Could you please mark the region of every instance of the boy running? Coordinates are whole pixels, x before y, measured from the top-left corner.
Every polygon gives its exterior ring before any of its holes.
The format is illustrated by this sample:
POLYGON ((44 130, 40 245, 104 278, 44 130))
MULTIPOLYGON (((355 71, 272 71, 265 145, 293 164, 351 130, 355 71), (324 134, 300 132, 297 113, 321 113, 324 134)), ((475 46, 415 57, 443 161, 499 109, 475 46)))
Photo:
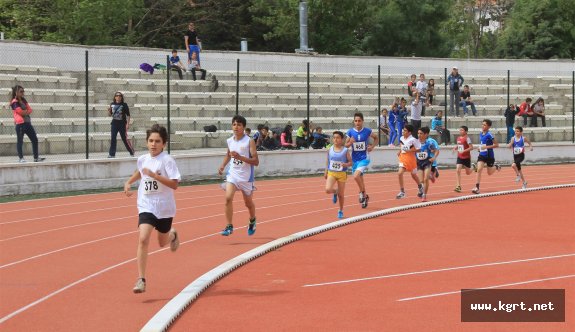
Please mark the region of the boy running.
POLYGON ((363 177, 370 163, 369 154, 378 143, 378 135, 369 128, 363 127, 364 119, 363 114, 358 112, 354 114, 354 127, 348 130, 345 146, 346 148, 352 147, 352 162, 353 160, 352 172, 355 180, 359 188, 359 201, 364 209, 368 206, 369 197, 365 192, 365 185, 363 177), (369 144, 369 140, 370 136, 373 140, 373 144, 369 144))
POLYGON ((461 126, 459 130, 460 135, 457 139, 457 144, 453 151, 457 151, 456 172, 456 186, 454 190, 456 192, 462 192, 461 183, 461 172, 464 167, 466 175, 470 175, 472 173, 471 164, 471 152, 473 149, 473 145, 468 135, 468 126, 461 126))
POLYGON ((401 199, 406 197, 404 186, 404 182, 403 175, 406 171, 410 173, 413 179, 416 183, 418 187, 418 197, 423 197, 423 187, 420 182, 417 173, 417 166, 415 154, 415 151, 421 148, 420 142, 412 136, 413 126, 407 123, 402 130, 402 136, 400 139, 400 151, 398 152, 399 166, 398 175, 400 187, 400 191, 396 196, 397 199, 401 199))
POLYGON ((417 166, 419 177, 424 188, 424 192, 421 198, 422 203, 427 201, 427 195, 429 187, 429 181, 435 182, 435 178, 433 174, 436 170, 435 170, 437 163, 436 161, 439 154, 439 146, 436 140, 429 137, 430 128, 426 126, 419 129, 418 135, 419 141, 421 145, 419 150, 416 152, 417 166))
POLYGON ((254 184, 254 167, 259 165, 259 161, 256 148, 255 142, 245 134, 246 120, 243 116, 237 115, 232 118, 232 126, 233 136, 227 139, 228 150, 218 171, 221 176, 229 162, 229 168, 226 177, 226 182, 222 183, 222 188, 226 191, 225 216, 226 214, 227 225, 221 233, 224 237, 232 234, 234 229, 232 224, 233 210, 233 199, 237 189, 242 192, 245 205, 248 209, 250 217, 248 229, 248 235, 250 236, 254 234, 256 230, 256 225, 255 206, 252 199, 252 194, 255 189, 254 184))
POLYGON ((343 145, 343 133, 340 131, 333 131, 333 144, 328 152, 326 169, 324 173, 324 177, 326 180, 326 185, 325 189, 327 194, 333 194, 333 204, 337 203, 339 198, 339 205, 338 218, 343 218, 344 198, 344 194, 347 177, 347 167, 352 166, 352 159, 350 150, 343 145), (337 189, 334 187, 337 181, 337 189))
POLYGON ((508 144, 508 147, 513 149, 514 162, 512 165, 513 170, 516 172, 516 182, 522 181, 522 189, 527 189, 527 183, 521 169, 521 163, 525 157, 525 143, 529 144, 530 151, 534 151, 532 145, 528 138, 522 135, 523 129, 520 125, 515 128, 515 135, 508 144))
POLYGON ((176 205, 174 197, 174 191, 178 186, 181 176, 175 161, 170 155, 163 151, 168 139, 167 129, 155 123, 146 133, 148 153, 139 157, 137 161, 137 169, 124 185, 124 193, 129 197, 131 196, 130 187, 133 182, 141 179, 138 189, 137 205, 139 214, 139 239, 137 253, 137 261, 139 277, 133 290, 134 293, 145 293, 146 285, 145 276, 149 241, 154 227, 158 232, 158 241, 161 248, 169 243, 171 251, 177 251, 179 244, 179 239, 176 230, 171 227, 176 211, 176 205))
POLYGON ((487 174, 491 175, 497 170, 499 172, 501 168, 500 165, 495 165, 494 153, 493 149, 499 146, 495 138, 489 131, 492 124, 492 121, 488 119, 484 119, 482 123, 482 131, 480 134, 480 145, 478 149, 479 153, 477 161, 477 165, 473 164, 473 168, 476 169, 477 173, 476 187, 472 191, 472 193, 479 194, 480 192, 480 183, 482 170, 487 166, 487 174))

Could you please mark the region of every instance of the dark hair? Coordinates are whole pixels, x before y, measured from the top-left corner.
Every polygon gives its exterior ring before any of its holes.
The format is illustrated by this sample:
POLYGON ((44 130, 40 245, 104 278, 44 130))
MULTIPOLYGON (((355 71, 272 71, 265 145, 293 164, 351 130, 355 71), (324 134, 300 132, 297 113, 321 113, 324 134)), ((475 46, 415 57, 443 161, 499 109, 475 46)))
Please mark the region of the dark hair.
POLYGON ((257 128, 258 131, 264 128, 264 124, 259 124, 258 123, 257 128))
POLYGON ((290 143, 294 142, 292 140, 292 131, 293 129, 292 125, 288 124, 289 125, 286 125, 283 131, 284 134, 285 132, 285 141, 290 143))
POLYGON ((146 131, 146 141, 147 141, 152 133, 158 133, 162 139, 164 144, 168 142, 168 133, 165 127, 162 126, 158 124, 154 124, 151 128, 146 131))
POLYGON ((269 127, 264 125, 263 125, 261 129, 263 130, 264 129, 268 131, 269 131, 269 127))
POLYGON ((521 132, 523 132, 523 127, 522 126, 518 126, 514 128, 518 130, 521 132))
MULTIPOLYGON (((17 97, 16 96, 17 92, 21 89, 23 90, 24 89, 23 87, 19 85, 14 85, 16 86, 12 87, 12 95, 11 100, 12 100, 17 97)), ((27 100, 23 97, 22 96, 22 101, 25 103, 27 103, 27 100)))
POLYGON ((360 117, 363 121, 364 119, 364 117, 362 113, 360 112, 356 112, 354 115, 354 120, 355 118, 356 117, 360 117))
POLYGON ((303 126, 307 127, 308 125, 309 127, 309 121, 306 119, 305 118, 302 122, 303 126))
POLYGON ((177 50, 176 49, 172 49, 171 53, 177 53, 177 50))
POLYGON ((460 127, 462 129, 466 132, 468 132, 468 127, 464 125, 460 127))
POLYGON ((484 119, 483 122, 484 122, 489 126, 491 127, 492 125, 492 121, 489 119, 484 119))
POLYGON ((532 98, 528 97, 526 98, 526 102, 528 102, 528 103, 532 101, 532 98))
POLYGON ((241 123, 245 128, 247 121, 246 123, 246 119, 243 116, 239 115, 235 115, 232 119, 231 123, 233 124, 234 122, 241 123))
POLYGON ((333 132, 332 135, 337 135, 335 134, 339 135, 343 140, 344 136, 344 135, 342 131, 339 131, 337 130, 333 132))
POLYGON ((119 92, 121 91, 116 91, 114 94, 113 100, 112 103, 115 103, 115 96, 118 94, 120 94, 121 98, 121 103, 124 103, 124 98, 123 93, 119 92))
POLYGON ((465 87, 469 88, 469 85, 465 84, 467 85, 464 85, 464 89, 465 87))
POLYGON ((423 132, 425 134, 429 134, 430 132, 430 128, 426 126, 422 127, 418 129, 423 132))
POLYGON ((247 127, 243 130, 246 132, 252 133, 251 132, 251 128, 247 127))
POLYGON ((413 125, 409 124, 407 124, 404 126, 404 130, 405 128, 408 132, 412 133, 414 129, 413 125))

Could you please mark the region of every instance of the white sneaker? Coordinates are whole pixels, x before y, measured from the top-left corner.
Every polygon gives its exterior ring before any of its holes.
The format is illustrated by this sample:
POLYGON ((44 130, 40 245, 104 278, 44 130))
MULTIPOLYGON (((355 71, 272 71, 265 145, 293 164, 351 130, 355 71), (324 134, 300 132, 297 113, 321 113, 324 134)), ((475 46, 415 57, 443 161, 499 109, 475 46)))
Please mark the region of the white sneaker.
POLYGON ((524 182, 522 186, 522 189, 527 189, 527 182, 524 182))
POLYGON ((365 196, 363 192, 360 192, 359 195, 359 203, 363 203, 365 199, 365 196))
POLYGON ((20 158, 18 162, 21 163, 26 163, 26 160, 24 158, 20 158))
POLYGON ((516 184, 517 183, 520 182, 521 178, 518 174, 515 179, 516 184))
POLYGON ((472 191, 472 193, 476 194, 480 194, 480 192, 479 188, 475 187, 472 191))
POLYGON ((144 293, 146 288, 146 283, 144 279, 139 277, 133 289, 133 292, 137 294, 142 293, 144 293))
POLYGON ((405 192, 401 191, 396 195, 396 199, 401 199, 406 197, 406 196, 405 192))
POLYGON ((179 238, 176 230, 172 228, 169 232, 174 234, 174 238, 170 243, 170 248, 172 252, 175 252, 178 248, 180 243, 179 242, 179 238))

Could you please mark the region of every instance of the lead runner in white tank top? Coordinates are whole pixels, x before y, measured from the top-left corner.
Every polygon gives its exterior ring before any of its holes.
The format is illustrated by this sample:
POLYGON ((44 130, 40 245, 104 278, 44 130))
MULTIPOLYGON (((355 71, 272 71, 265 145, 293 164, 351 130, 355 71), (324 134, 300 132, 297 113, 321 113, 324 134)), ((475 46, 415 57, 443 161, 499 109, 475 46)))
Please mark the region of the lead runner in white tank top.
MULTIPOLYGON (((253 186, 254 178, 254 166, 240 160, 232 157, 229 163, 229 168, 226 177, 226 181, 236 184, 236 187, 242 183, 251 182, 253 186)), ((247 158, 251 158, 250 151, 250 143, 251 139, 245 134, 240 140, 236 140, 235 136, 228 138, 227 141, 228 148, 230 152, 235 151, 241 156, 247 158)))

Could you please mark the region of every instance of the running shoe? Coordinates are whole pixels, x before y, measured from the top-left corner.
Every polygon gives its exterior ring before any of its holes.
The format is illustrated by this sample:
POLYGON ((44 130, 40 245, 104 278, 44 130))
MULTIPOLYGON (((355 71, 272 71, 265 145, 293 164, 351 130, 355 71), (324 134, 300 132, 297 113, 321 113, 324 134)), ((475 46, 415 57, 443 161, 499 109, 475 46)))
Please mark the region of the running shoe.
POLYGON ((176 230, 172 228, 169 233, 173 233, 174 237, 172 241, 170 243, 170 249, 173 253, 174 252, 178 249, 180 243, 179 240, 178 234, 176 230))
POLYGON ((461 186, 456 186, 454 190, 456 192, 460 193, 462 190, 461 186))
POLYGON ((439 173, 437 167, 435 170, 435 175, 434 173, 435 177, 435 178, 439 178, 439 173))
POLYGON ((41 162, 45 160, 47 158, 41 157, 37 158, 36 159, 35 157, 34 162, 41 162))
POLYGON ((480 194, 480 192, 479 188, 475 187, 472 191, 472 193, 476 194, 480 194))
POLYGON ((139 278, 136 283, 133 289, 133 292, 137 294, 142 293, 144 293, 146 288, 146 282, 144 278, 139 278))
POLYGON ((339 210, 338 213, 338 215, 337 215, 339 219, 345 218, 344 217, 343 211, 339 210))
POLYGON ((362 208, 367 208, 369 199, 369 196, 367 195, 365 195, 364 201, 362 203, 362 208))
POLYGON ((337 196, 337 191, 333 194, 332 201, 335 205, 337 202, 338 197, 337 196))
POLYGON ((516 184, 517 183, 520 182, 521 178, 520 175, 517 175, 515 179, 516 184))
POLYGON ((19 163, 26 163, 26 160, 24 158, 20 158, 19 161, 19 163))
POLYGON ((232 234, 234 229, 232 224, 230 224, 225 227, 225 228, 221 233, 221 235, 226 236, 228 236, 232 234))
POLYGON ((424 195, 423 190, 423 186, 419 186, 421 187, 418 187, 418 192, 417 196, 420 198, 424 195))
POLYGON ((256 233, 256 220, 255 218, 251 220, 250 221, 248 228, 248 235, 251 236, 256 233))
POLYGON ((474 172, 477 172, 477 165, 475 163, 471 163, 473 164, 471 165, 474 172))
POLYGON ((427 198, 425 194, 423 194, 421 198, 421 202, 427 202, 427 198))
POLYGON ((406 196, 405 192, 401 191, 396 195, 396 199, 401 199, 406 197, 406 196))
POLYGON ((527 182, 524 182, 522 186, 522 189, 527 189, 527 182))
POLYGON ((499 164, 495 164, 495 167, 497 171, 500 171, 501 170, 501 166, 499 164))
POLYGON ((363 203, 365 199, 365 195, 364 192, 360 192, 359 195, 359 203, 363 203))

